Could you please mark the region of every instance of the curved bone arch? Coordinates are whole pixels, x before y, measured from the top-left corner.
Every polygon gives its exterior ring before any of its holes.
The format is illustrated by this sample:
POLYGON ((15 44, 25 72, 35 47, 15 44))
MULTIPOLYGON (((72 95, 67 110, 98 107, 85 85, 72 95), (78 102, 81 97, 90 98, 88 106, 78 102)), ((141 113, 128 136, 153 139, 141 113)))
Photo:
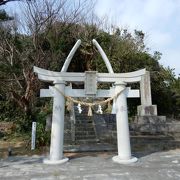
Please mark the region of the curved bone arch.
MULTIPOLYGON (((79 47, 81 43, 81 40, 78 40, 72 49, 67 57, 63 66, 61 70, 61 72, 56 72, 47 70, 34 66, 34 72, 38 74, 38 78, 41 80, 46 81, 55 81, 62 80, 70 82, 79 82, 84 81, 85 75, 87 74, 83 73, 66 73, 70 63, 75 53, 79 47)), ((107 68, 109 73, 97 73, 97 81, 100 82, 109 82, 113 83, 117 81, 123 81, 127 83, 139 82, 141 80, 141 76, 145 74, 147 70, 143 69, 137 71, 126 73, 114 73, 114 72, 110 63, 110 62, 105 53, 99 44, 94 38, 92 41, 93 43, 97 48, 102 57, 103 60, 107 68)))
MULTIPOLYGON (((66 59, 64 64, 61 70, 61 72, 66 72, 73 57, 75 53, 79 47, 81 43, 81 40, 78 40, 70 52, 67 58, 66 59)), ((102 59, 103 59, 105 63, 109 73, 114 73, 114 72, 108 58, 107 57, 105 53, 99 44, 94 38, 92 41, 93 43, 97 48, 102 57, 102 59)))

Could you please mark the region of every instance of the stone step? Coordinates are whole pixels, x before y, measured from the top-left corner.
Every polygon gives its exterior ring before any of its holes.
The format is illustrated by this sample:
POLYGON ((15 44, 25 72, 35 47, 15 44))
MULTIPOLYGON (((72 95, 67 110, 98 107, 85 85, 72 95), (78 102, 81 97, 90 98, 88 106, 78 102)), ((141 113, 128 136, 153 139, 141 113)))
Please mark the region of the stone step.
POLYGON ((79 140, 83 141, 84 140, 85 141, 92 140, 96 141, 97 138, 94 136, 87 137, 83 136, 85 137, 80 136, 76 138, 76 141, 81 141, 79 140))
POLYGON ((91 123, 85 123, 83 124, 75 124, 76 127, 85 128, 89 128, 90 127, 91 128, 95 126, 91 123))
POLYGON ((78 134, 95 134, 95 131, 92 130, 88 131, 87 130, 81 131, 77 131, 76 129, 75 133, 78 134))
POLYGON ((94 126, 94 122, 92 117, 87 116, 88 108, 86 108, 82 107, 83 111, 81 114, 79 114, 76 107, 74 107, 75 111, 75 116, 76 120, 75 127, 75 137, 76 141, 79 141, 77 142, 82 143, 97 142, 96 137, 94 126))
POLYGON ((88 128, 93 128, 94 127, 93 124, 76 124, 75 127, 78 128, 83 128, 81 129, 88 128))
POLYGON ((77 130, 76 128, 75 132, 78 133, 93 133, 91 132, 95 133, 94 129, 88 129, 90 130, 85 129, 77 130))
POLYGON ((78 131, 86 131, 84 130, 89 131, 94 131, 94 127, 92 126, 77 126, 74 128, 78 131))
POLYGON ((75 124, 79 124, 77 125, 81 124, 79 125, 83 124, 81 125, 86 124, 92 124, 94 122, 90 121, 81 121, 77 122, 77 120, 75 124))
POLYGON ((96 136, 95 133, 76 133, 77 138, 78 137, 80 136, 84 136, 89 137, 87 136, 91 137, 92 136, 96 136))
POLYGON ((89 137, 94 136, 96 136, 94 132, 93 134, 91 133, 92 134, 87 133, 87 134, 76 133, 76 137, 82 136, 80 137, 84 136, 88 137, 89 135, 89 137))
POLYGON ((93 135, 83 135, 79 134, 74 137, 77 139, 87 139, 96 138, 96 136, 92 134, 93 135))
POLYGON ((93 121, 91 120, 77 120, 76 118, 76 124, 84 124, 93 123, 93 121))
POLYGON ((84 127, 93 126, 93 127, 95 126, 91 123, 93 122, 89 123, 81 123, 77 124, 76 122, 75 126, 78 127, 84 127))
POLYGON ((92 127, 76 127, 75 130, 78 131, 94 131, 94 128, 92 127))
POLYGON ((75 139, 78 140, 85 140, 92 139, 96 139, 96 136, 94 135, 89 135, 87 136, 76 136, 75 139))
POLYGON ((85 139, 77 140, 76 139, 76 143, 79 144, 83 144, 94 143, 98 143, 99 141, 99 139, 94 138, 92 139, 87 139, 83 140, 85 139))
POLYGON ((83 135, 95 135, 95 132, 93 131, 76 131, 76 135, 80 135, 78 134, 83 135))
POLYGON ((92 130, 88 130, 84 129, 86 130, 82 130, 78 131, 79 130, 74 131, 77 133, 93 133, 91 132, 95 133, 96 132, 92 130))

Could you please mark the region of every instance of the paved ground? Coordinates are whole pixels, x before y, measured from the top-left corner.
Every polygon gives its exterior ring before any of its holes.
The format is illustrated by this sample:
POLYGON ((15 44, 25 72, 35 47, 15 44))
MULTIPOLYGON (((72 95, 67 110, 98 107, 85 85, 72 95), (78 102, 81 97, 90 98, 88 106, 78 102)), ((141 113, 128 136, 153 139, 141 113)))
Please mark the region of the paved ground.
POLYGON ((62 179, 69 180, 73 179, 92 180, 128 180, 164 180, 170 179, 175 180, 180 180, 180 149, 166 152, 159 152, 140 157, 138 162, 133 164, 127 165, 122 165, 114 163, 111 159, 115 152, 103 152, 95 153, 96 152, 76 154, 74 153, 65 154, 70 157, 70 161, 62 165, 48 165, 42 164, 43 156, 34 156, 30 157, 26 156, 19 156, 13 157, 6 159, 0 161, 0 180, 47 180, 62 179))

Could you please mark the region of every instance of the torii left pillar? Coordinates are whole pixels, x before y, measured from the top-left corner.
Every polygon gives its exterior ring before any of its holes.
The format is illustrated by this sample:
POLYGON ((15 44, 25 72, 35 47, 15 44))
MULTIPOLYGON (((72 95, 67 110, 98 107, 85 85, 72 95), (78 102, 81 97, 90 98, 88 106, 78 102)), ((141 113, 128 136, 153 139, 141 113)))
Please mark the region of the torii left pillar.
POLYGON ((63 81, 54 81, 55 86, 54 91, 53 113, 52 122, 51 135, 51 139, 50 152, 49 159, 45 159, 43 162, 46 164, 61 164, 68 161, 68 158, 66 158, 63 156, 64 132, 64 122, 65 100, 63 95, 56 90, 58 89, 59 90, 63 93, 65 92, 65 82, 63 81), (56 87, 57 89, 55 89, 56 87))

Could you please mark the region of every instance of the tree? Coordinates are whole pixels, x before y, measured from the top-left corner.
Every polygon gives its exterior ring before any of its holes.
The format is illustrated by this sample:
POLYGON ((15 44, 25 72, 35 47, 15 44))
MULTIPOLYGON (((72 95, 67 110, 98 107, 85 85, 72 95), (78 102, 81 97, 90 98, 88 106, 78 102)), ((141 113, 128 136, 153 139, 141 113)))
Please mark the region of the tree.
POLYGON ((19 34, 17 27, 11 26, 11 29, 4 29, 0 41, 1 41, 0 50, 0 64, 2 68, 1 75, 1 80, 3 83, 3 92, 10 94, 13 99, 22 110, 28 115, 32 115, 32 109, 36 93, 38 92, 39 85, 34 73, 33 72, 33 66, 35 65, 41 67, 47 68, 51 65, 52 66, 57 66, 60 56, 62 53, 61 49, 58 50, 54 49, 52 42, 49 38, 53 28, 55 29, 55 25, 59 21, 62 27, 66 27, 59 31, 60 35, 68 31, 72 24, 79 22, 84 15, 85 8, 88 4, 88 1, 84 0, 79 1, 79 4, 74 6, 66 12, 65 10, 71 1, 66 0, 56 1, 42 0, 37 2, 38 1, 27 2, 24 8, 26 12, 26 26, 28 30, 27 34, 19 34))

